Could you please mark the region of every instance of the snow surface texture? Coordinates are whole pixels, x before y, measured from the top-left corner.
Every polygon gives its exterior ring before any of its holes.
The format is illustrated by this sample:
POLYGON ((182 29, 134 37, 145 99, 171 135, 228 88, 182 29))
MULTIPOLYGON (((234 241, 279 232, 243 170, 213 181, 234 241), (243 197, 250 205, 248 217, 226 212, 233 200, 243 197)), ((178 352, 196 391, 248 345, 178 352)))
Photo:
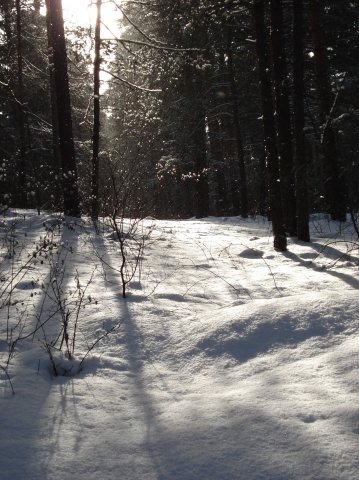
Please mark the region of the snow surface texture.
POLYGON ((269 224, 263 219, 216 218, 182 221, 143 221, 141 233, 146 242, 137 274, 128 286, 128 298, 121 298, 119 246, 115 235, 105 228, 97 235, 89 223, 62 222, 55 217, 38 216, 33 212, 18 212, 3 219, 0 226, 1 280, 0 364, 6 369, 0 371, 0 479, 5 480, 109 479, 132 480, 357 480, 359 476, 359 365, 358 244, 349 225, 345 229, 319 216, 312 219, 312 244, 290 240, 288 253, 273 252, 269 224), (60 329, 61 311, 54 309, 54 290, 48 288, 59 278, 69 322, 79 318, 73 359, 53 350, 53 359, 67 376, 54 376, 46 346, 53 342, 60 329), (81 372, 73 375, 95 340, 100 340, 83 361, 81 372), (21 338, 9 357, 9 347, 16 338, 21 338), (12 394, 9 378, 16 392, 12 394), (46 238, 56 245, 52 249, 46 238))

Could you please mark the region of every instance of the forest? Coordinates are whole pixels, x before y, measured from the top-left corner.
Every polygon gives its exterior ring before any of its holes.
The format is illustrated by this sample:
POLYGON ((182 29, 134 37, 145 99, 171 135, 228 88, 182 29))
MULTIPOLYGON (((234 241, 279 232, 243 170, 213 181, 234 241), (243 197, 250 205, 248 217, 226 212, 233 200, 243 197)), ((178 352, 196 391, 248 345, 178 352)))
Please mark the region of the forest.
POLYGON ((359 5, 354 0, 0 0, 0 480, 339 480, 358 480, 359 399, 359 5))
POLYGON ((73 216, 88 215, 94 218, 116 214, 139 217, 180 218, 215 216, 266 216, 272 221, 275 249, 285 250, 287 235, 310 241, 308 222, 310 213, 325 212, 334 220, 344 221, 349 214, 354 222, 359 206, 358 144, 359 134, 358 99, 358 62, 359 36, 357 3, 349 0, 299 0, 287 1, 209 0, 93 1, 93 22, 90 26, 64 24, 61 0, 2 0, 0 7, 0 150, 1 160, 0 195, 1 211, 10 206, 60 211, 73 216), (101 18, 102 3, 113 3, 113 18, 110 26, 101 18))

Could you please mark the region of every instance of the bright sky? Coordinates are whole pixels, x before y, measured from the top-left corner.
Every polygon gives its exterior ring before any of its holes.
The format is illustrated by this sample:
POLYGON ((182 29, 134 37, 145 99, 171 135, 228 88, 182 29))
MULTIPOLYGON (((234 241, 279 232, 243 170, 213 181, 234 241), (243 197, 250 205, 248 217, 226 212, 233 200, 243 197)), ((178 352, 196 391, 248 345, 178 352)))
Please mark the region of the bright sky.
MULTIPOLYGON (((96 13, 95 5, 91 6, 91 0, 62 0, 64 18, 65 22, 71 23, 76 25, 87 26, 91 23, 94 24, 96 13)), ((105 25, 108 26, 111 31, 116 34, 118 33, 118 29, 117 22, 120 16, 120 13, 114 4, 108 0, 104 0, 101 9, 102 24, 103 22, 102 29, 103 34, 107 37, 111 36, 110 32, 106 31, 105 25)), ((119 4, 121 0, 117 0, 116 3, 119 4)))

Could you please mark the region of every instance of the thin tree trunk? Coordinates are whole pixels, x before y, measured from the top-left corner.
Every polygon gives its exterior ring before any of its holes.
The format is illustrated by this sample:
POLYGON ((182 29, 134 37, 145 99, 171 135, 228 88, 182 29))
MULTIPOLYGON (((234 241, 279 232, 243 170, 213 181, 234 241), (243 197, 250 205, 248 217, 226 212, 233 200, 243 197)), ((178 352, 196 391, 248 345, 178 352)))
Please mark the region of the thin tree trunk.
POLYGON ((322 128, 322 140, 321 140, 324 157, 323 171, 325 176, 324 181, 325 197, 328 204, 332 220, 346 221, 346 195, 343 176, 339 166, 338 155, 334 133, 331 121, 331 110, 334 100, 334 96, 331 90, 329 68, 326 47, 323 32, 323 20, 322 5, 320 1, 316 0, 309 0, 309 9, 311 24, 311 30, 313 42, 316 79, 317 90, 319 103, 320 117, 322 128))
POLYGON ((264 4, 263 0, 255 0, 253 6, 254 22, 255 26, 257 51, 261 91, 263 120, 268 178, 269 194, 269 202, 272 225, 274 240, 274 248, 279 251, 286 251, 287 243, 282 212, 278 157, 276 143, 276 137, 274 123, 274 116, 268 55, 265 31, 264 12, 264 4))
POLYGON ((280 162, 280 176, 282 203, 284 222, 286 230, 290 235, 296 235, 296 210, 294 190, 294 179, 291 126, 291 120, 290 115, 286 55, 284 43, 283 20, 283 7, 282 0, 270 0, 271 22, 271 39, 273 66, 273 72, 277 129, 278 151, 280 162))
POLYGON ((232 34, 231 27, 228 27, 227 36, 228 34, 227 53, 227 66, 230 85, 231 89, 232 105, 234 130, 237 150, 237 158, 239 174, 240 204, 240 213, 243 218, 248 218, 248 204, 247 185, 244 158, 244 153, 238 105, 238 96, 233 58, 232 45, 232 34))
POLYGON ((203 113, 200 108, 195 118, 195 129, 193 139, 194 148, 195 168, 196 177, 194 179, 195 183, 194 187, 195 197, 195 213, 197 218, 202 218, 208 216, 209 212, 209 195, 208 176, 206 171, 208 166, 206 147, 206 137, 205 118, 203 113))
POLYGON ((17 108, 18 118, 19 140, 20 146, 17 172, 19 181, 19 191, 18 200, 21 207, 27 207, 27 195, 26 172, 26 149, 25 126, 24 97, 23 74, 22 38, 22 24, 20 0, 16 0, 15 7, 16 5, 16 34, 17 56, 17 108))
POLYGON ((64 202, 64 211, 65 215, 74 216, 80 216, 80 211, 77 172, 74 142, 73 136, 70 95, 67 62, 67 58, 64 28, 62 5, 62 0, 47 0, 46 4, 48 8, 51 28, 51 38, 53 54, 54 79, 56 95, 56 107, 58 123, 59 137, 59 149, 61 158, 62 176, 62 186, 64 202))
POLYGON ((94 69, 94 87, 93 106, 94 110, 93 131, 92 139, 93 143, 92 172, 92 219, 97 221, 99 213, 99 154, 100 132, 100 65, 101 59, 100 55, 101 43, 101 8, 102 0, 97 0, 97 11, 95 31, 95 46, 94 69))
MULTIPOLYGON (((59 145, 59 133, 57 109, 56 93, 54 73, 54 69, 53 50, 52 29, 50 15, 50 10, 48 4, 51 0, 46 0, 46 21, 48 45, 49 80, 51 109, 52 131, 53 168, 55 176, 59 178, 61 170, 61 157, 59 145)), ((54 192, 56 204, 60 202, 61 196, 61 186, 57 183, 54 189, 54 192)))
POLYGON ((226 214, 228 206, 227 201, 226 183, 225 176, 225 166, 223 156, 223 144, 220 129, 217 118, 211 118, 207 122, 209 145, 209 150, 210 168, 214 171, 213 178, 216 186, 215 193, 215 214, 220 216, 226 214))
POLYGON ((304 58, 303 37, 304 33, 303 24, 303 0, 293 0, 293 62, 294 112, 295 150, 295 171, 296 189, 297 211, 297 235, 299 240, 306 241, 310 241, 307 175, 308 175, 307 166, 308 164, 305 143, 305 134, 304 130, 305 126, 304 95, 304 58))
POLYGON ((203 87, 203 80, 200 74, 196 72, 192 65, 188 64, 185 68, 184 77, 184 93, 190 106, 187 126, 189 134, 187 147, 190 160, 193 166, 192 190, 193 196, 193 204, 192 208, 197 218, 207 217, 209 213, 209 190, 207 169, 208 165, 207 156, 207 142, 205 113, 199 93, 203 87))

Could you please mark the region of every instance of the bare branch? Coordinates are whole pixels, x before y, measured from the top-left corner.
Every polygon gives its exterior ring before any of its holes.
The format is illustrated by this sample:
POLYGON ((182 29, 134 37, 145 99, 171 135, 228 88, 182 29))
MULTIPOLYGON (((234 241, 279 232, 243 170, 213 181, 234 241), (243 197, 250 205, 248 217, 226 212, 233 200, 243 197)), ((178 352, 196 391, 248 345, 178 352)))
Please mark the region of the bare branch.
POLYGON ((102 41, 113 42, 117 42, 121 43, 126 44, 126 43, 131 44, 142 46, 159 50, 170 51, 176 51, 181 52, 192 51, 190 52, 197 51, 195 52, 203 51, 203 49, 197 48, 182 48, 166 46, 157 45, 152 43, 144 42, 136 40, 115 37, 113 38, 103 38, 102 41))
POLYGON ((150 42, 154 42, 158 44, 165 45, 167 44, 165 43, 150 37, 134 23, 121 6, 120 6, 115 2, 113 2, 116 6, 121 12, 123 16, 137 32, 139 32, 144 38, 150 42))
POLYGON ((163 91, 160 89, 151 89, 141 86, 139 86, 130 82, 127 80, 105 69, 102 69, 100 70, 110 75, 114 78, 125 84, 131 88, 142 91, 152 93, 157 93, 163 91))

